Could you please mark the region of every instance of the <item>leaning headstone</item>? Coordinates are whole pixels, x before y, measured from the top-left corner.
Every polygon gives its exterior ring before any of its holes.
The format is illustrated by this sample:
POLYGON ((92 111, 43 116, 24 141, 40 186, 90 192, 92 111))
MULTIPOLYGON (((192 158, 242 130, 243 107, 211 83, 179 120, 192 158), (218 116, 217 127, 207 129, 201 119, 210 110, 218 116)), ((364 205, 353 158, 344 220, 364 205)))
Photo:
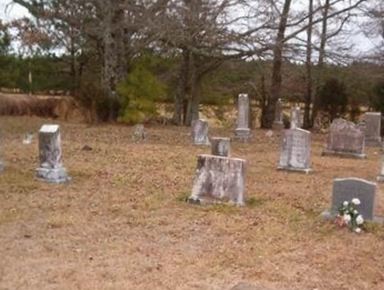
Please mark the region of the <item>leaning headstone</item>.
POLYGON ((367 156, 364 152, 365 146, 365 140, 364 133, 359 126, 353 123, 340 118, 333 121, 330 127, 330 131, 328 137, 326 148, 322 153, 322 155, 334 155, 342 157, 360 158, 364 158, 367 156))
POLYGON ((211 154, 214 155, 219 156, 228 157, 230 152, 230 138, 218 137, 214 137, 212 138, 211 139, 211 154))
POLYGON ((381 113, 379 112, 368 112, 364 114, 365 128, 365 141, 367 146, 381 146, 382 142, 381 133, 381 113))
POLYGON ((297 128, 293 129, 285 130, 283 136, 279 162, 278 169, 282 170, 297 171, 308 173, 311 171, 311 162, 310 158, 311 152, 311 132, 301 129, 297 128))
POLYGON ((249 99, 247 94, 239 94, 238 99, 238 112, 237 123, 237 127, 235 131, 235 136, 236 138, 244 141, 248 140, 251 136, 251 132, 249 126, 249 116, 250 108, 249 99))
POLYGON ((60 183, 68 181, 70 178, 67 173, 62 163, 62 154, 61 143, 60 130, 58 125, 43 125, 39 132, 39 153, 40 167, 36 169, 36 174, 38 178, 44 181, 54 183, 60 183))
POLYGON ((384 154, 381 159, 381 168, 379 176, 377 177, 377 181, 380 182, 384 182, 384 154))
POLYGON ((357 209, 362 216, 366 220, 374 220, 375 218, 374 214, 375 204, 376 188, 376 184, 359 178, 346 178, 342 179, 335 179, 333 183, 332 201, 331 210, 323 212, 322 216, 329 219, 337 216, 339 207, 346 201, 350 202, 352 199, 357 198, 360 200, 360 205, 357 205, 357 209))
POLYGON ((192 121, 192 134, 193 144, 196 145, 210 145, 209 139, 208 136, 208 128, 209 130, 208 122, 204 120, 200 119, 192 121))
POLYGON ((290 129, 301 128, 302 124, 302 121, 301 110, 299 106, 296 106, 291 109, 291 120, 290 129))
POLYGON ((189 202, 194 203, 214 203, 227 202, 234 203, 238 205, 243 205, 244 201, 245 181, 246 161, 242 159, 224 157, 209 155, 198 155, 197 167, 192 189, 192 193, 188 199, 189 202))
POLYGON ((283 124, 283 104, 280 98, 279 98, 276 104, 275 114, 275 118, 274 123, 275 125, 282 126, 283 124))
POLYGON ((147 136, 147 134, 145 130, 145 128, 143 124, 136 124, 133 129, 132 138, 133 141, 136 142, 145 141, 147 136))

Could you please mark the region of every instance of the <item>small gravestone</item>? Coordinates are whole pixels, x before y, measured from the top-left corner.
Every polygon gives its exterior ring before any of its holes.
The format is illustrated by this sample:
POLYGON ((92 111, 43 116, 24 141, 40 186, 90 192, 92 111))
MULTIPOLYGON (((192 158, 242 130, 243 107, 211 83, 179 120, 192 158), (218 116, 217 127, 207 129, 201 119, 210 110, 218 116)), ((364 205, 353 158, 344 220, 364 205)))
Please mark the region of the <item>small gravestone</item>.
POLYGON ((381 133, 381 113, 379 112, 368 112, 364 114, 365 132, 365 141, 367 146, 381 146, 382 142, 381 133))
POLYGON ((311 162, 310 158, 311 152, 311 132, 301 129, 297 128, 293 129, 285 130, 282 139, 280 158, 279 162, 278 169, 282 170, 297 171, 308 173, 311 171, 311 162))
POLYGON ((247 141, 251 136, 251 131, 249 127, 249 116, 250 108, 249 99, 247 94, 239 94, 238 99, 238 112, 237 123, 237 127, 235 131, 235 138, 239 139, 243 141, 247 141))
POLYGON ((219 156, 228 157, 230 152, 230 138, 217 137, 213 137, 212 139, 211 137, 211 154, 214 155, 219 156))
POLYGON ((374 214, 375 204, 376 188, 376 184, 363 179, 355 178, 346 178, 342 179, 335 179, 333 183, 332 200, 331 209, 322 213, 323 217, 328 219, 333 218, 337 216, 339 208, 345 200, 349 202, 356 197, 360 200, 361 204, 356 206, 358 211, 362 215, 365 220, 374 220, 375 218, 374 214))
POLYGON ((291 120, 290 129, 301 128, 302 124, 301 118, 302 120, 301 111, 301 110, 299 106, 296 106, 291 109, 291 120))
POLYGON ((208 136, 208 128, 209 130, 208 122, 204 120, 200 119, 192 121, 192 134, 193 144, 196 145, 210 145, 209 139, 208 136))
POLYGON ((39 153, 40 167, 36 169, 36 174, 38 178, 44 181, 54 183, 60 183, 65 182, 70 180, 70 178, 67 174, 66 170, 62 164, 62 157, 61 140, 59 126, 57 125, 43 125, 39 132, 39 153))
POLYGON ((334 155, 342 157, 361 158, 365 158, 366 154, 364 153, 365 145, 365 140, 364 133, 359 126, 353 123, 340 118, 333 121, 330 127, 330 131, 328 137, 326 148, 322 153, 322 155, 334 155))
POLYGON ((377 178, 377 181, 380 182, 384 182, 384 154, 381 159, 381 167, 380 174, 377 178))
POLYGON ((198 155, 197 167, 191 195, 188 199, 189 202, 194 203, 214 203, 227 202, 234 203, 238 205, 243 205, 244 201, 246 161, 242 159, 224 157, 209 155, 198 155))
POLYGON ((144 125, 142 124, 136 124, 133 129, 132 138, 133 141, 136 142, 145 141, 147 136, 144 125))
POLYGON ((284 126, 283 125, 283 104, 280 98, 279 98, 276 104, 275 115, 275 117, 274 124, 280 127, 284 126))
POLYGON ((29 132, 25 134, 22 142, 23 144, 27 145, 31 144, 33 139, 33 134, 29 132))

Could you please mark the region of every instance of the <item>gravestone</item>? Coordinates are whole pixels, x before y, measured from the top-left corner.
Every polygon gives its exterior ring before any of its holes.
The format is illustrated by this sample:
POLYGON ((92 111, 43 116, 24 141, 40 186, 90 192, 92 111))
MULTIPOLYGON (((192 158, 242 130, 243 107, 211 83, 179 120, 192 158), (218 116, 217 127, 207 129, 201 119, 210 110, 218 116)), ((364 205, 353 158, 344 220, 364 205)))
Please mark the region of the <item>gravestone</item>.
POLYGON ((211 154, 213 155, 227 157, 229 156, 230 148, 230 138, 218 137, 214 137, 212 138, 211 139, 211 154))
POLYGON ((235 136, 236 138, 244 141, 248 140, 251 136, 251 132, 249 126, 249 116, 250 108, 249 99, 247 94, 239 94, 238 99, 238 112, 237 123, 237 127, 235 131, 235 136))
POLYGON ((302 124, 302 121, 301 110, 299 106, 296 106, 291 109, 291 118, 290 129, 301 128, 302 124))
POLYGON ((380 182, 384 182, 384 154, 381 158, 381 168, 379 176, 377 177, 377 181, 380 182))
POLYGON ((279 164, 277 169, 284 170, 297 171, 301 171, 307 173, 311 172, 311 162, 310 158, 311 150, 311 132, 301 129, 297 128, 293 129, 285 130, 282 137, 282 141, 279 164))
POLYGON ((354 198, 358 198, 362 202, 358 205, 356 207, 359 212, 365 220, 375 220, 374 212, 375 206, 376 184, 359 178, 346 178, 342 179, 335 179, 333 183, 332 199, 331 210, 323 212, 322 216, 329 219, 336 217, 338 213, 338 209, 345 200, 349 202, 354 198))
POLYGON ((210 145, 209 139, 208 136, 208 130, 209 126, 207 121, 200 119, 192 121, 192 134, 193 144, 196 145, 210 145))
POLYGON ((275 119, 274 123, 279 126, 282 126, 283 124, 283 104, 280 98, 279 98, 276 104, 275 115, 275 119))
POLYGON ((43 125, 39 132, 39 153, 40 167, 36 169, 36 174, 38 178, 44 181, 54 183, 60 183, 65 182, 70 180, 70 178, 67 174, 66 170, 62 164, 62 156, 61 141, 59 125, 43 125))
POLYGON ((360 128, 360 126, 356 125, 352 122, 350 122, 340 118, 333 120, 333 121, 330 127, 330 131, 328 137, 326 148, 322 153, 322 155, 334 155, 342 157, 361 158, 365 158, 366 154, 364 153, 365 145, 365 141, 364 132, 360 128))
POLYGON ((381 133, 381 113, 379 112, 368 112, 364 114, 365 132, 365 141, 367 146, 381 146, 382 142, 381 133))
POLYGON ((189 202, 194 203, 214 203, 227 202, 234 203, 238 205, 243 205, 244 201, 246 161, 242 159, 224 157, 209 155, 198 155, 197 167, 192 189, 192 193, 188 199, 189 202))
POLYGON ((145 130, 145 128, 143 124, 136 124, 133 129, 132 138, 133 141, 136 142, 145 141, 147 136, 147 134, 145 130))

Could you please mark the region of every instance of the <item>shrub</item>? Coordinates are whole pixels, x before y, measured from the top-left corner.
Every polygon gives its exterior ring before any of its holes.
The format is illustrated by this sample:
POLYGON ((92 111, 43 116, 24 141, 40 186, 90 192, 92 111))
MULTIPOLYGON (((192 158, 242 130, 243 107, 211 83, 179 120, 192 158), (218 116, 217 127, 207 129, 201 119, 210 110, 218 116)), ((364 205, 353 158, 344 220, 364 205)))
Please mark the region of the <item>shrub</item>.
POLYGON ((165 87, 155 76, 150 70, 151 61, 149 58, 143 57, 143 59, 139 60, 134 67, 134 69, 130 72, 125 80, 118 85, 117 92, 120 98, 120 106, 119 121, 129 123, 140 123, 148 120, 156 115, 156 109, 155 102, 157 98, 165 94, 165 87))
POLYGON ((331 121, 336 118, 346 113, 347 110, 348 100, 345 84, 341 81, 335 78, 329 78, 324 84, 318 91, 318 98, 317 96, 318 106, 319 110, 326 112, 330 115, 331 121))

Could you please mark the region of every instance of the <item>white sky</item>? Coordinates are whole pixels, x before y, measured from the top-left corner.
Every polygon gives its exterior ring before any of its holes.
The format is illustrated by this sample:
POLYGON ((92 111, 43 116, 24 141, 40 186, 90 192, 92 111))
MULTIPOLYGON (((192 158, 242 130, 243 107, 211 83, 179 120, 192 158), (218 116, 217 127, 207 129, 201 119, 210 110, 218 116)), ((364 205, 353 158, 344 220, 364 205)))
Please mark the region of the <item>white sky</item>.
MULTIPOLYGON (((0 0, 0 19, 7 21, 30 15, 29 14, 26 8, 24 8, 19 5, 13 5, 15 4, 7 5, 11 3, 11 0, 0 0)), ((350 41, 355 44, 354 50, 354 54, 358 54, 366 52, 372 49, 376 44, 377 46, 377 41, 372 39, 368 39, 363 33, 359 31, 360 29, 356 27, 356 32, 353 37, 350 38, 350 41)), ((296 5, 303 5, 303 3, 297 2, 296 5)))

